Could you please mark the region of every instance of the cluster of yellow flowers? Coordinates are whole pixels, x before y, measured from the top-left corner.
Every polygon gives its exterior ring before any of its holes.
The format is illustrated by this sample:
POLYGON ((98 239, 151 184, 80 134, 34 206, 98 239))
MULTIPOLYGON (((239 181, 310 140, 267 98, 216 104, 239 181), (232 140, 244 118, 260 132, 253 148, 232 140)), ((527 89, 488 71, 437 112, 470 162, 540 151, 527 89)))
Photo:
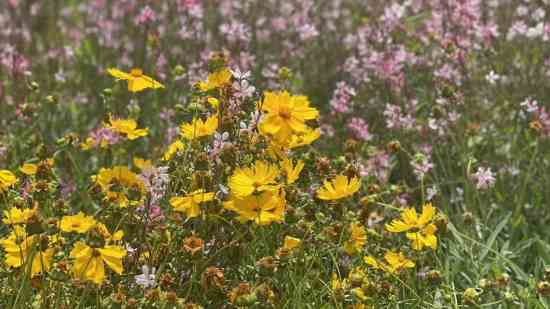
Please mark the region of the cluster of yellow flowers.
POLYGON ((81 240, 76 241, 70 253, 70 257, 74 260, 71 272, 76 279, 89 280, 99 285, 105 280, 105 264, 119 275, 123 272, 122 261, 127 252, 123 247, 114 244, 122 239, 123 235, 122 231, 111 234, 105 225, 88 216, 81 212, 75 215, 64 216, 57 225, 58 232, 54 234, 47 234, 43 232, 33 230, 40 215, 37 208, 25 209, 12 208, 4 212, 3 223, 13 226, 12 232, 6 237, 0 240, 0 244, 6 253, 5 264, 16 269, 26 265, 26 261, 31 261, 29 275, 33 277, 39 274, 50 271, 53 256, 60 246, 66 243, 65 236, 59 232, 68 234, 72 233, 83 234, 91 245, 81 240))
MULTIPOLYGON (((263 98, 251 104, 257 117, 256 127, 246 133, 233 133, 244 145, 233 146, 241 154, 232 156, 230 163, 220 168, 219 177, 213 180, 206 150, 213 135, 224 133, 229 123, 238 121, 227 108, 233 73, 225 67, 210 73, 206 80, 197 84, 198 100, 210 106, 210 112, 194 114, 190 121, 181 123, 178 136, 168 147, 162 156, 162 161, 181 173, 173 173, 181 179, 173 180, 168 201, 172 211, 185 214, 187 219, 207 219, 210 205, 218 205, 216 216, 222 213, 233 215, 238 222, 262 226, 284 222, 287 211, 294 201, 292 195, 313 183, 307 179, 301 179, 302 173, 310 163, 307 155, 301 155, 299 148, 310 144, 319 138, 320 130, 310 126, 319 116, 319 111, 311 106, 307 96, 293 95, 286 91, 264 92, 263 98), (178 164, 192 158, 194 164, 178 164), (217 188, 224 188, 222 195, 217 188)), ((30 264, 28 272, 31 277, 51 271, 54 256, 65 248, 65 259, 70 260, 70 273, 73 278, 101 285, 105 280, 108 268, 120 276, 124 271, 123 261, 128 252, 124 246, 136 238, 132 235, 125 236, 120 221, 111 232, 105 223, 112 222, 80 212, 73 215, 49 215, 47 231, 43 229, 45 215, 37 202, 31 208, 18 205, 4 211, 3 223, 12 227, 10 232, 0 243, 5 252, 5 264, 16 269, 30 264)), ((147 204, 150 197, 150 185, 143 177, 143 172, 154 168, 151 161, 134 157, 133 169, 125 165, 100 168, 91 178, 94 193, 98 193, 105 209, 113 213, 125 213, 137 219, 135 210, 147 204)), ((363 225, 364 220, 351 211, 344 219, 346 229, 338 229, 345 232, 338 245, 348 256, 359 256, 364 265, 393 275, 415 266, 415 261, 406 257, 405 250, 388 250, 379 258, 365 254, 369 230, 363 225)), ((418 251, 428 248, 435 250, 438 244, 437 229, 435 224, 436 208, 426 203, 420 216, 413 207, 402 210, 401 217, 386 224, 385 231, 392 233, 405 233, 412 249, 418 251)), ((354 171, 342 173, 320 173, 324 179, 321 185, 309 191, 319 204, 341 210, 353 200, 349 199, 361 189, 362 180, 354 171)), ((341 279, 335 273, 331 284, 334 291, 349 289, 360 300, 366 299, 366 290, 369 285, 363 266, 354 268, 347 279, 341 279), (359 287, 349 283, 361 277, 359 287)), ((138 128, 137 120, 111 117, 102 127, 131 142, 149 134, 148 128, 138 128)), ((118 79, 128 80, 128 91, 138 92, 148 88, 156 89, 165 87, 136 68, 129 73, 109 68, 109 73, 118 79)), ((25 163, 18 169, 24 177, 37 177, 42 169, 53 167, 53 160, 45 159, 37 163, 25 163)), ((286 235, 282 246, 275 251, 278 259, 300 250, 302 239, 286 235)), ((18 182, 16 175, 7 170, 0 170, 0 194, 4 194, 18 182)), ((81 146, 82 150, 98 146, 98 141, 89 138, 81 146)), ((189 245, 189 251, 195 253, 197 249, 189 245)), ((193 240, 202 246, 202 239, 193 240)))

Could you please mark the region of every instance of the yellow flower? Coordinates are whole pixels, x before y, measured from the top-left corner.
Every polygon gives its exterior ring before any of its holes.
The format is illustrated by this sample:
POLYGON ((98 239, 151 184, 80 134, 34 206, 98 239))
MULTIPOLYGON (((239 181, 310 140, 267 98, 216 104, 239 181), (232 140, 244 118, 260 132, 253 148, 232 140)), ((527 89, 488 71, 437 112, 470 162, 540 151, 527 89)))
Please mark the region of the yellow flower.
POLYGON ((290 236, 285 236, 284 242, 283 244, 283 248, 289 251, 294 249, 301 245, 301 239, 290 236))
POLYGON ((350 256, 357 252, 361 252, 363 249, 367 239, 366 229, 360 224, 356 223, 352 223, 350 227, 350 238, 344 245, 344 249, 350 256))
POLYGON ((172 144, 171 143, 163 156, 163 160, 167 161, 169 160, 176 154, 184 149, 185 149, 185 144, 180 140, 175 140, 172 144))
POLYGON ((241 222, 252 221, 260 225, 267 225, 273 222, 282 222, 284 219, 284 213, 286 206, 286 201, 284 197, 279 195, 277 192, 265 191, 258 195, 253 195, 242 197, 233 196, 229 201, 224 203, 224 208, 234 211, 238 214, 237 220, 241 222))
POLYGON ((350 179, 343 175, 338 175, 330 182, 325 179, 323 187, 322 187, 317 190, 317 198, 324 200, 335 200, 347 197, 352 195, 360 189, 361 183, 359 178, 354 177, 350 179))
POLYGON ((401 215, 401 219, 397 219, 393 220, 390 224, 386 224, 386 229, 390 232, 396 233, 408 231, 415 228, 420 229, 429 223, 435 216, 436 210, 431 203, 423 205, 422 213, 419 218, 416 211, 414 208, 408 208, 402 211, 401 215))
POLYGON ((437 249, 437 237, 434 235, 437 230, 436 226, 432 222, 436 213, 436 208, 430 203, 423 205, 421 216, 419 216, 414 208, 408 208, 402 211, 401 215, 401 219, 395 219, 390 224, 386 224, 386 230, 393 233, 407 232, 406 235, 408 239, 412 241, 412 248, 415 250, 421 250, 425 247, 428 247, 434 250, 437 249))
POLYGON ((220 103, 218 99, 213 97, 209 97, 208 96, 207 101, 214 109, 218 109, 220 103))
POLYGON ((138 92, 148 88, 156 89, 165 87, 162 84, 150 77, 143 74, 142 70, 134 68, 128 73, 123 72, 117 69, 111 68, 107 70, 109 74, 119 80, 128 80, 128 90, 131 92, 138 92))
POLYGON ((43 248, 49 246, 40 244, 40 239, 38 235, 34 235, 27 237, 24 227, 16 226, 9 236, 0 240, 0 244, 3 248, 5 252, 5 264, 11 267, 18 268, 22 266, 30 259, 32 259, 30 273, 31 277, 32 277, 40 273, 49 271, 51 264, 51 260, 54 253, 54 248, 43 248))
POLYGON ((175 211, 184 212, 186 213, 187 217, 191 218, 196 217, 201 213, 200 204, 206 202, 214 200, 214 192, 205 192, 202 188, 186 195, 185 197, 172 197, 170 200, 170 204, 174 209, 175 211))
POLYGON ((60 225, 60 229, 65 232, 69 232, 86 233, 96 225, 96 220, 91 216, 86 216, 83 212, 79 212, 78 214, 70 216, 64 216, 61 220, 60 225))
POLYGON ((293 135, 288 143, 285 148, 291 149, 311 144, 313 142, 319 138, 321 134, 320 130, 318 129, 309 129, 303 133, 299 134, 295 134, 293 135))
POLYGON ((384 256, 384 258, 387 263, 378 262, 376 259, 371 256, 364 256, 364 262, 374 268, 382 270, 389 273, 395 273, 400 271, 406 268, 412 268, 416 265, 411 259, 406 258, 402 252, 398 252, 388 251, 384 256))
POLYGON ((123 271, 122 261, 126 254, 126 250, 119 246, 113 245, 107 245, 102 248, 93 248, 80 241, 78 241, 70 253, 70 257, 74 259, 74 263, 72 269, 73 277, 83 280, 89 280, 99 285, 104 281, 105 275, 105 264, 115 272, 120 275, 123 271))
POLYGON ((113 234, 111 234, 107 227, 102 223, 98 222, 95 226, 95 231, 103 237, 106 243, 110 243, 112 242, 121 240, 124 235, 124 232, 120 230, 117 231, 113 234))
POLYGON ((277 167, 269 164, 263 161, 256 161, 253 167, 241 168, 237 168, 229 180, 229 186, 233 195, 237 197, 246 197, 256 192, 260 192, 268 190, 277 190, 276 179, 279 175, 279 171, 277 167))
POLYGON ((22 173, 29 176, 31 175, 35 175, 37 172, 37 170, 38 168, 36 164, 26 163, 19 168, 19 169, 22 173))
POLYGON ((288 140, 295 133, 302 133, 307 132, 309 128, 305 123, 308 120, 317 119, 319 115, 318 110, 309 106, 309 100, 304 96, 295 96, 291 95, 286 91, 280 92, 265 92, 263 101, 258 103, 259 108, 266 113, 259 126, 260 132, 265 135, 273 136, 276 140, 281 141, 288 140))
POLYGON ((16 183, 17 183, 17 178, 11 171, 7 170, 0 170, 0 191, 3 191, 7 189, 16 183))
POLYGON ((284 158, 280 165, 281 165, 281 168, 285 171, 287 182, 287 184, 291 184, 295 182, 298 179, 301 172, 304 166, 304 162, 301 160, 298 161, 294 167, 293 164, 291 160, 287 158, 284 158))
POLYGON ((438 242, 437 236, 435 236, 435 232, 437 231, 437 227, 433 224, 429 224, 423 228, 418 232, 406 233, 406 237, 411 240, 411 244, 413 249, 418 251, 423 250, 424 247, 428 247, 436 251, 438 242))
POLYGON ((136 156, 133 160, 134 165, 142 171, 145 170, 149 169, 153 166, 151 162, 151 160, 147 160, 137 157, 136 156))
POLYGON ((222 69, 208 75, 206 82, 199 82, 199 89, 205 92, 213 89, 220 88, 224 86, 229 84, 231 80, 232 74, 230 70, 226 68, 222 69))
POLYGON ((108 127, 114 131, 120 134, 124 135, 130 140, 134 140, 140 137, 147 136, 148 132, 148 128, 142 129, 137 129, 137 122, 133 119, 115 119, 111 117, 110 118, 108 127))
POLYGON ((345 289, 347 289, 349 284, 347 279, 343 279, 343 280, 335 273, 332 274, 331 283, 331 288, 334 293, 339 294, 343 294, 345 289))
POLYGON ((124 166, 116 166, 110 169, 102 168, 94 178, 95 182, 99 185, 106 196, 106 200, 117 202, 121 208, 127 207, 130 203, 127 194, 123 191, 136 191, 142 195, 145 191, 145 187, 143 181, 134 173, 124 166))
POLYGON ((191 123, 185 123, 180 126, 181 135, 185 138, 189 140, 193 140, 201 137, 213 135, 216 131, 218 127, 218 115, 214 115, 210 117, 208 117, 205 122, 201 119, 196 119, 198 118, 193 119, 191 123))
POLYGON ((9 209, 11 210, 4 210, 3 213, 4 214, 3 223, 8 225, 13 224, 23 224, 28 223, 31 218, 35 216, 37 212, 37 208, 36 207, 32 209, 21 209, 14 207, 13 207, 9 209))

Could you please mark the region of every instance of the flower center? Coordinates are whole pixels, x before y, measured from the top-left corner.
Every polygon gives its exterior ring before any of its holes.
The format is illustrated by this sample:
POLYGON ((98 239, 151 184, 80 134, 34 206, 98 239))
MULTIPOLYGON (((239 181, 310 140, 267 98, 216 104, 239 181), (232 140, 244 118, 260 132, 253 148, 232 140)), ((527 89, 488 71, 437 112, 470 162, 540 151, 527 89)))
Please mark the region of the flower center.
POLYGON ((287 120, 291 118, 291 111, 287 108, 281 108, 279 111, 279 116, 282 118, 287 120))
POLYGON ((140 69, 135 68, 131 70, 130 75, 132 75, 134 77, 141 77, 143 75, 143 71, 140 69))

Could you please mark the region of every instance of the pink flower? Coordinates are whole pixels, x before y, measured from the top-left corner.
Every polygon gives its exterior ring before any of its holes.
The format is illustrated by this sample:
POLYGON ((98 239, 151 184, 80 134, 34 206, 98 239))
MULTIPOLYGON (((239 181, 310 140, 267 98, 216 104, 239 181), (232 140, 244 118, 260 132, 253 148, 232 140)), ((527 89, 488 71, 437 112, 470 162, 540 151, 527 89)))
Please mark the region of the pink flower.
POLYGON ((355 117, 354 116, 348 124, 347 123, 347 128, 358 138, 365 141, 368 141, 372 139, 372 137, 368 129, 368 124, 361 118, 355 117))
POLYGON ((493 186, 496 180, 495 175, 491 170, 491 168, 478 167, 478 169, 476 173, 472 175, 475 181, 476 180, 477 181, 476 186, 477 189, 486 189, 493 186))
POLYGON ((334 92, 330 104, 333 112, 341 113, 345 113, 350 112, 350 106, 352 98, 356 95, 355 89, 350 87, 343 81, 337 83, 337 88, 334 92))
POLYGON ((136 18, 135 20, 136 24, 141 25, 152 22, 156 19, 156 15, 154 11, 148 6, 145 6, 140 12, 140 13, 136 18))

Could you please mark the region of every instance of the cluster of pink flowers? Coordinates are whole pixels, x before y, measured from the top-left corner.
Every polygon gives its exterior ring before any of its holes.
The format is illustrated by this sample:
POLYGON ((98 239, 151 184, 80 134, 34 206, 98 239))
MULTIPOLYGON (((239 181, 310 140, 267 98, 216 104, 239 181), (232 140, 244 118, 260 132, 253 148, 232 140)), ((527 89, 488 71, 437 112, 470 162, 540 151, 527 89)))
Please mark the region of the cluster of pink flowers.
POLYGON ((347 113, 351 111, 351 102, 353 98, 356 94, 356 91, 345 82, 342 81, 337 83, 337 87, 333 94, 332 98, 330 102, 330 105, 332 109, 333 113, 347 113))

